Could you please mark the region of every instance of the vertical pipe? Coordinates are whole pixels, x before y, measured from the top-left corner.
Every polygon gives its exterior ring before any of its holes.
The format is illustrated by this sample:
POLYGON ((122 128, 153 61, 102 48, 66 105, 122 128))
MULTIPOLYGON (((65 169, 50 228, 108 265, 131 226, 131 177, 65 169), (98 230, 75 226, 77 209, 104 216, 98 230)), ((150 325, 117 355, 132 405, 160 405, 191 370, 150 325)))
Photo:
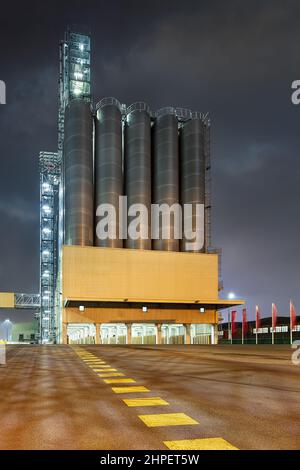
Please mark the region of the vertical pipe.
MULTIPOLYGON (((203 123, 200 118, 196 118, 189 120, 183 124, 180 130, 180 162, 181 178, 180 182, 181 186, 181 205, 188 204, 192 205, 193 210, 190 222, 194 232, 196 228, 196 204, 205 204, 205 169, 204 146, 204 128, 203 123)), ((187 245, 190 241, 185 237, 184 232, 181 243, 181 251, 204 252, 204 246, 197 249, 190 249, 187 245)), ((200 230, 204 231, 204 223, 200 230)))
POLYGON ((93 128, 92 114, 90 104, 84 100, 78 99, 70 102, 66 109, 65 118, 64 160, 65 203, 65 244, 86 246, 93 245, 93 148, 92 144, 93 128))
MULTIPOLYGON (((128 108, 127 113, 127 121, 125 129, 125 160, 124 164, 125 176, 125 193, 127 197, 128 211, 135 204, 140 204, 148 210, 143 221, 140 217, 141 222, 137 227, 136 232, 140 232, 136 240, 128 237, 125 243, 125 248, 142 249, 151 249, 151 126, 150 115, 148 107, 145 103, 135 103, 128 108), (141 235, 142 231, 146 234, 144 240, 141 235)), ((128 228, 132 227, 139 214, 133 215, 128 215, 128 228)))
MULTIPOLYGON (((123 241, 119 237, 119 198, 123 192, 122 159, 122 125, 121 106, 119 102, 113 98, 105 98, 98 103, 95 131, 96 144, 95 147, 95 211, 97 214, 97 208, 102 204, 111 204, 115 212, 115 219, 112 223, 112 232, 116 235, 103 239, 98 238, 96 230, 95 237, 95 245, 105 247, 123 247, 123 241)), ((100 219, 99 216, 96 216, 96 225, 100 219)))
MULTIPOLYGON (((159 205, 166 204, 170 207, 174 204, 179 204, 179 161, 178 124, 175 109, 171 108, 166 108, 158 111, 153 130, 153 195, 152 202, 159 205)), ((176 222, 180 222, 174 215, 169 212, 164 222, 164 228, 169 230, 170 236, 166 239, 163 238, 162 228, 162 217, 160 217, 159 232, 159 239, 153 240, 153 250, 175 251, 179 251, 179 239, 176 239, 174 231, 176 222)))

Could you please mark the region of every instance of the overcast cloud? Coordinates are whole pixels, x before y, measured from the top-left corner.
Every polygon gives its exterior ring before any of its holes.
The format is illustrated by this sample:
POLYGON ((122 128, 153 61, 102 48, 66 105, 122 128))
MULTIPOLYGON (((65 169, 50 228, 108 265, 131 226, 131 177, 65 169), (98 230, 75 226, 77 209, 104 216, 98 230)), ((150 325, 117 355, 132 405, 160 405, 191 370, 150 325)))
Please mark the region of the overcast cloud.
MULTIPOLYGON (((89 1, 41 2, 29 0, 20 3, 12 1, 1 7, 0 24, 0 78, 7 84, 7 104, 0 107, 0 291, 34 292, 38 291, 39 257, 39 188, 38 155, 40 150, 55 151, 57 143, 57 109, 58 45, 67 24, 85 24, 92 31, 92 67, 93 93, 95 101, 105 96, 113 96, 128 104, 140 100, 147 101, 153 110, 168 105, 181 106, 210 113, 212 126, 213 206, 213 243, 223 249, 223 276, 225 288, 223 295, 232 290, 248 301, 249 311, 253 312, 255 303, 261 304, 263 315, 270 314, 271 301, 278 302, 279 313, 287 313, 289 298, 293 298, 300 313, 298 242, 300 238, 299 204, 300 198, 299 124, 300 108, 291 104, 291 82, 300 78, 300 56, 297 49, 300 42, 299 21, 300 8, 297 1, 166 1, 89 1)), ((31 318, 23 312, 13 318, 31 318)))

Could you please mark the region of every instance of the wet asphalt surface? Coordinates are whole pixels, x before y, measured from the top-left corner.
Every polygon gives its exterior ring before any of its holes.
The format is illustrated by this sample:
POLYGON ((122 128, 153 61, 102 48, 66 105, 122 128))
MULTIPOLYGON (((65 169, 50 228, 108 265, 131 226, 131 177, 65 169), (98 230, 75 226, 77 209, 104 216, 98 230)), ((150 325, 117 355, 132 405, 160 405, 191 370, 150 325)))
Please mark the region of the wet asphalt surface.
POLYGON ((127 386, 145 386, 150 392, 116 394, 111 388, 122 384, 107 384, 94 370, 97 366, 90 367, 76 352, 72 347, 63 345, 43 346, 7 346, 7 365, 0 367, 1 398, 0 405, 0 449, 166 449, 164 441, 221 437, 239 449, 300 449, 300 366, 293 365, 291 359, 292 349, 288 346, 122 346, 77 346, 76 350, 90 352, 126 378, 133 378, 136 382, 127 386), (182 425, 149 427, 138 417, 142 414, 184 413, 199 424, 193 425, 182 425), (129 407, 124 403, 123 398, 159 397, 168 402, 168 406, 129 407))

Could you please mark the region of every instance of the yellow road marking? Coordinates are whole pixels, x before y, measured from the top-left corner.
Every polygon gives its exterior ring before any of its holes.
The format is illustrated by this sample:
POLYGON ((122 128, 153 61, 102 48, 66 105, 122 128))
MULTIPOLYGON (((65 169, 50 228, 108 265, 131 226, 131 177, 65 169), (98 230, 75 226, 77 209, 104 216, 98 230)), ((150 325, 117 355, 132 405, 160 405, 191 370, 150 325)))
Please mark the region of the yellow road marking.
POLYGON ((106 364, 106 362, 101 359, 82 359, 82 361, 86 364, 92 364, 97 363, 106 364))
POLYGON ((110 367, 105 369, 100 368, 96 367, 92 369, 98 372, 106 373, 111 372, 115 372, 119 371, 115 368, 110 367))
POLYGON ((143 398, 123 399, 123 400, 126 405, 130 407, 135 407, 154 406, 169 405, 169 403, 159 397, 149 397, 151 398, 146 397, 148 398, 143 398))
POLYGON ((139 418, 149 427, 167 426, 188 425, 194 425, 199 424, 197 421, 191 418, 184 413, 169 413, 167 414, 161 414, 143 415, 139 415, 139 418))
POLYGON ((105 364, 105 362, 100 359, 83 359, 83 361, 87 363, 91 363, 100 362, 105 364))
POLYGON ((98 365, 100 366, 104 366, 107 364, 104 362, 96 361, 98 362, 94 362, 86 363, 86 364, 91 367, 94 366, 98 365))
MULTIPOLYGON (((99 373, 97 374, 98 376, 103 378, 104 377, 117 377, 124 376, 124 373, 114 372, 110 372, 112 373, 99 373)), ((116 370, 115 368, 114 370, 116 370)))
POLYGON ((97 371, 99 368, 99 371, 104 370, 102 371, 111 370, 111 367, 113 366, 109 365, 104 365, 102 366, 98 365, 100 366, 94 365, 96 366, 91 366, 96 368, 97 366, 97 371))
POLYGON ((116 393, 134 393, 149 392, 150 390, 143 386, 132 386, 128 387, 112 387, 112 390, 116 393))
POLYGON ((164 441, 164 443, 168 449, 173 450, 238 450, 238 449, 222 438, 205 438, 201 439, 182 440, 172 441, 164 441))
POLYGON ((89 364, 89 367, 99 367, 100 370, 111 369, 109 368, 113 367, 108 364, 89 364))
POLYGON ((135 383, 137 382, 133 379, 129 378, 125 378, 123 379, 105 379, 104 382, 108 384, 119 383, 135 383))

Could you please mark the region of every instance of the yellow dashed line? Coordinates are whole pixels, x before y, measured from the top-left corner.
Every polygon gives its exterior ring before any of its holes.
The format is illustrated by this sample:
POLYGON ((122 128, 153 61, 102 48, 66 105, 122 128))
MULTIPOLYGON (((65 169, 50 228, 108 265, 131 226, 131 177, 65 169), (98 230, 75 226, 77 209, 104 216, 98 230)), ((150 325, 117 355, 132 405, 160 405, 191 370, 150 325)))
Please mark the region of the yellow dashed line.
POLYGON ((137 382, 133 379, 129 378, 125 378, 123 379, 105 379, 104 382, 108 384, 121 383, 135 383, 137 382))
MULTIPOLYGON (((165 446, 171 450, 239 450, 223 438, 198 438, 196 439, 184 440, 164 441, 165 446)), ((184 413, 167 413, 163 414, 139 415, 139 417, 147 427, 173 426, 186 425, 195 425, 199 423, 184 413)), ((74 350, 80 359, 95 372, 99 372, 97 375, 102 378, 107 377, 122 377, 125 375, 119 372, 106 363, 100 358, 91 353, 85 352, 79 349, 74 350)), ((144 398, 123 399, 123 401, 128 407, 162 406, 169 405, 169 403, 159 397, 148 397, 144 398)), ((112 387, 112 391, 118 394, 135 393, 150 392, 150 390, 143 386, 135 386, 123 387, 112 387)), ((122 383, 136 383, 135 379, 127 378, 116 379, 103 379, 106 384, 122 383)))
POLYGON ((99 359, 95 360, 91 360, 87 359, 86 360, 82 360, 86 363, 91 363, 89 364, 96 363, 100 363, 105 364, 106 362, 99 359))
POLYGON ((99 364, 99 365, 96 364, 88 367, 96 367, 100 369, 98 370, 102 370, 109 369, 113 366, 108 365, 110 364, 103 365, 99 364))
POLYGON ((105 361, 102 360, 104 359, 84 359, 83 358, 84 362, 88 362, 92 363, 97 362, 103 362, 105 365, 105 361))
POLYGON ((116 372, 112 372, 110 373, 98 373, 97 375, 102 378, 105 377, 120 377, 125 375, 122 373, 116 372))
POLYGON ((123 400, 126 405, 130 407, 137 407, 152 406, 156 406, 169 405, 169 403, 159 397, 152 397, 148 398, 143 398, 123 399, 123 400))
POLYGON ((100 367, 104 366, 107 366, 107 364, 103 362, 103 363, 98 361, 97 362, 89 363, 86 364, 90 367, 98 366, 100 367))
POLYGON ((150 390, 143 386, 131 386, 129 387, 112 387, 112 390, 116 393, 137 393, 146 392, 150 392, 150 390))
POLYGON ((199 424, 197 421, 191 418, 184 413, 169 413, 167 414, 161 414, 143 415, 139 415, 139 418, 149 427, 169 426, 186 425, 194 425, 199 424))
POLYGON ((173 450, 238 450, 238 449, 222 438, 205 438, 201 439, 182 440, 172 441, 164 441, 164 443, 168 449, 173 450))

